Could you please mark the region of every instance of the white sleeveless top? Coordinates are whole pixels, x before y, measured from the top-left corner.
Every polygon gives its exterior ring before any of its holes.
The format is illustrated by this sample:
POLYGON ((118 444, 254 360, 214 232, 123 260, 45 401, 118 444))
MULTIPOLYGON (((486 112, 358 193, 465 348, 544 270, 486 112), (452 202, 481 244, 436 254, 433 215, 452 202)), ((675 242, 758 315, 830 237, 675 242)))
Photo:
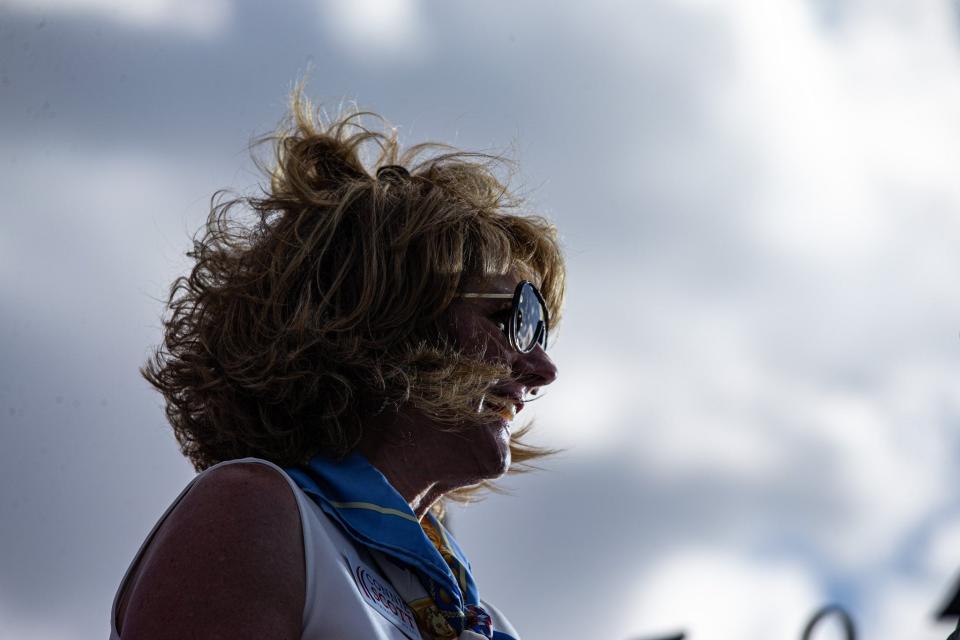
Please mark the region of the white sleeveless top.
MULTIPOLYGON (((163 522, 200 477, 215 468, 230 464, 261 464, 276 470, 287 482, 294 494, 299 510, 303 536, 306 585, 301 640, 421 640, 412 613, 384 576, 378 563, 386 561, 380 553, 376 559, 366 549, 347 538, 339 528, 299 486, 277 465, 259 458, 245 458, 222 462, 198 474, 172 503, 154 526, 131 563, 118 588, 111 611, 110 640, 122 640, 116 628, 117 609, 128 579, 163 522)), ((481 602, 484 609, 491 615, 495 630, 506 632, 519 640, 518 634, 500 612, 486 602, 481 602)))

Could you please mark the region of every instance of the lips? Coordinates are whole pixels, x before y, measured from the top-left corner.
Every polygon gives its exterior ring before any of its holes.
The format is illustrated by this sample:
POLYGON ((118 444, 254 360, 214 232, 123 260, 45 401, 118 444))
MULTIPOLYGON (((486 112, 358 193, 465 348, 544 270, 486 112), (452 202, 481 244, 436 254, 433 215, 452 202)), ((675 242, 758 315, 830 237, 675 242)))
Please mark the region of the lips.
POLYGON ((512 421, 516 416, 524 407, 524 403, 522 399, 523 395, 522 389, 518 390, 504 389, 499 391, 513 401, 498 411, 498 415, 508 422, 512 421))

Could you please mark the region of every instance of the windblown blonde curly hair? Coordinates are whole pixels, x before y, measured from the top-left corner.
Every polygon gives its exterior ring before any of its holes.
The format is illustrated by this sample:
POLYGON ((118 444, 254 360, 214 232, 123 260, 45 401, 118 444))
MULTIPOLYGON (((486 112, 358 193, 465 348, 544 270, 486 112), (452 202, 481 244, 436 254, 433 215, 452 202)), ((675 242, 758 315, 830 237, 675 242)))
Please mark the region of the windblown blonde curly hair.
MULTIPOLYGON (((551 312, 551 329, 558 323, 564 295, 564 263, 555 227, 542 217, 523 213, 523 204, 495 174, 510 166, 499 156, 464 152, 435 143, 418 144, 402 152, 395 133, 374 113, 354 112, 327 123, 296 87, 289 115, 277 133, 261 140, 274 146, 268 184, 261 197, 214 195, 207 223, 193 241, 191 272, 172 283, 162 341, 140 373, 165 396, 167 416, 181 449, 198 471, 223 460, 255 455, 285 466, 301 464, 318 452, 339 459, 359 443, 365 417, 409 404, 452 429, 467 429, 489 419, 508 399, 494 396, 491 383, 510 377, 509 368, 467 356, 448 340, 442 317, 466 276, 502 274, 516 267, 537 283, 551 312), (377 169, 391 164, 407 170, 385 169, 378 178, 377 169), (485 409, 478 413, 478 398, 486 395, 485 409), (373 119, 382 130, 366 126, 373 119), (362 161, 372 151, 373 163, 362 161)), ((525 428, 512 435, 511 452, 520 469, 547 451, 524 443, 525 428)))

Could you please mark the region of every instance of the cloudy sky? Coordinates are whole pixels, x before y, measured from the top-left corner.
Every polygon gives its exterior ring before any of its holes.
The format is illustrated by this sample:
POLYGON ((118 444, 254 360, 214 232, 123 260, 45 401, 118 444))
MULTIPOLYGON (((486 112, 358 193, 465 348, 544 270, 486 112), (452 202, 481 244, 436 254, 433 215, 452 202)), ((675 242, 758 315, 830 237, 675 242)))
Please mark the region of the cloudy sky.
POLYGON ((250 191, 259 183, 246 145, 279 122, 292 83, 310 68, 309 93, 332 110, 351 103, 383 113, 409 143, 438 138, 469 149, 512 150, 532 205, 561 228, 570 268, 569 303, 552 353, 561 371, 555 386, 532 406, 541 442, 567 447, 543 472, 509 481, 513 496, 496 496, 454 514, 454 526, 476 569, 484 595, 504 609, 527 640, 588 637, 627 640, 686 629, 694 640, 797 639, 808 616, 826 601, 846 605, 870 640, 943 639, 950 631, 931 617, 960 571, 960 338, 960 179, 960 9, 949 0, 664 0, 644 2, 419 2, 415 0, 299 0, 269 5, 246 0, 0 0, 0 532, 0 637, 28 640, 106 638, 111 599, 123 572, 151 525, 193 474, 177 451, 158 397, 135 372, 159 339, 162 302, 216 188, 250 191))

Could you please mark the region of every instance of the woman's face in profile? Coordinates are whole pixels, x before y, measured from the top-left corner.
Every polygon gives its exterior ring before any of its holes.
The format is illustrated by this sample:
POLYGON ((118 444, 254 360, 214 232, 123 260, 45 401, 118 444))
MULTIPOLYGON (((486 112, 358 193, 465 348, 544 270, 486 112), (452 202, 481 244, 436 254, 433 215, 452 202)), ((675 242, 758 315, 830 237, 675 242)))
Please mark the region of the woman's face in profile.
MULTIPOLYGON (((510 466, 510 435, 514 416, 522 410, 524 399, 541 387, 551 384, 557 376, 557 368, 544 350, 538 345, 528 353, 520 353, 510 345, 507 335, 501 327, 506 325, 511 308, 512 298, 465 298, 457 297, 447 311, 453 337, 465 352, 491 363, 503 363, 510 367, 513 379, 495 382, 494 389, 516 400, 512 411, 504 411, 501 416, 480 427, 458 435, 468 438, 461 450, 471 458, 460 462, 476 465, 478 473, 485 478, 500 477, 510 466)), ((515 269, 503 275, 466 277, 460 293, 482 293, 513 294, 522 277, 515 269)))

